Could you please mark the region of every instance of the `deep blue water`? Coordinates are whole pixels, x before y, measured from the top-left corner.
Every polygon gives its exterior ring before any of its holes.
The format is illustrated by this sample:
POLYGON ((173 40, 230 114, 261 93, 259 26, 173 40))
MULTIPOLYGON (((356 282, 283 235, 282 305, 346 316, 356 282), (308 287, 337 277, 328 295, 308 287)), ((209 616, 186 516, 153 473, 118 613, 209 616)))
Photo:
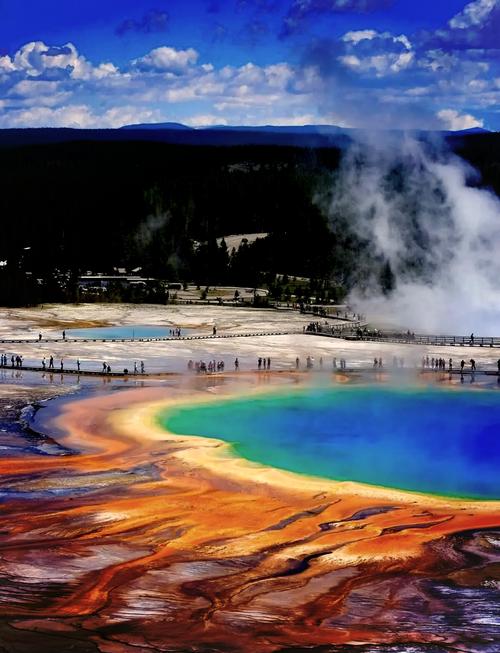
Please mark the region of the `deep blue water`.
MULTIPOLYGON (((65 331, 68 338, 97 339, 124 339, 133 338, 137 339, 144 338, 161 338, 170 337, 170 326, 165 326, 125 325, 127 326, 115 326, 77 329, 69 329, 65 331)), ((182 335, 190 335, 195 330, 191 329, 182 329, 182 335)))
POLYGON ((371 386, 298 391, 268 396, 229 400, 172 409, 160 416, 160 422, 173 433, 213 437, 232 443, 236 454, 250 460, 291 471, 339 480, 352 480, 376 485, 450 496, 489 499, 500 499, 500 391, 461 389, 394 389, 386 387, 371 386))

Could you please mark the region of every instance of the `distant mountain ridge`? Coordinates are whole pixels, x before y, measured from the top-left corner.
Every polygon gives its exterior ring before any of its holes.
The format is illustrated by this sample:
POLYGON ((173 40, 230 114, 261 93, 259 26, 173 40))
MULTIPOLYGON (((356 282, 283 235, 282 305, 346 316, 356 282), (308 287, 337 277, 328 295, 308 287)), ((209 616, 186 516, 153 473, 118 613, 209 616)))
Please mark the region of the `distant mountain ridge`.
MULTIPOLYGON (((203 128, 194 128, 178 123, 166 122, 128 125, 115 129, 42 128, 0 129, 0 147, 13 147, 29 145, 43 145, 81 141, 104 142, 153 142, 177 145, 212 146, 283 146, 304 148, 342 148, 348 146, 358 135, 374 133, 369 130, 341 127, 333 125, 273 126, 214 126, 203 128)), ((496 137, 500 134, 480 128, 474 128, 456 132, 447 131, 435 132, 416 131, 412 133, 418 138, 424 139, 436 135, 440 135, 454 144, 463 139, 472 139, 493 138, 497 142, 496 137)), ((404 131, 388 130, 380 134, 404 135, 404 131)))
POLYGON ((194 128, 188 126, 181 123, 173 122, 164 122, 162 123, 139 123, 135 124, 125 125, 119 128, 123 130, 193 130, 194 128))

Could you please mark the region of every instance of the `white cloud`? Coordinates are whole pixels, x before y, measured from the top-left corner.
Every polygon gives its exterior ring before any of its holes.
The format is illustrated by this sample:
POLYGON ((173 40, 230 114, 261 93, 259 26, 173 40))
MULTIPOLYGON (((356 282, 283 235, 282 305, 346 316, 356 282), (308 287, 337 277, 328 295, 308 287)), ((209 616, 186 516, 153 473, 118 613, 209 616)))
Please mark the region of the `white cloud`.
POLYGON ((363 40, 371 40, 378 36, 378 33, 374 30, 359 30, 357 31, 350 31, 343 35, 342 40, 348 42, 356 44, 363 40))
POLYGON ((132 64, 141 70, 179 74, 183 73, 191 66, 196 64, 199 56, 197 51, 192 48, 184 50, 177 50, 171 47, 163 46, 152 50, 145 56, 134 60, 132 64))
POLYGON ((208 127, 216 125, 226 125, 227 121, 223 117, 211 114, 194 115, 183 122, 189 126, 196 127, 208 127))
POLYGON ((345 54, 338 57, 339 61, 346 67, 360 73, 374 73, 378 77, 398 73, 409 67, 413 63, 415 56, 411 43, 405 34, 395 36, 387 32, 380 33, 373 30, 348 31, 342 38, 346 48, 345 54))
POLYGON ((453 17, 448 23, 450 28, 455 29, 466 29, 481 25, 487 20, 491 12, 496 8, 500 6, 498 0, 475 0, 466 5, 463 11, 453 17))
POLYGON ((477 127, 484 127, 484 121, 476 118, 470 114, 461 114, 457 111, 453 109, 443 109, 437 113, 437 116, 445 128, 454 131, 469 129, 477 127))
POLYGON ((37 77, 47 74, 59 74, 75 79, 88 80, 94 78, 98 79, 118 73, 118 69, 111 63, 102 63, 95 67, 79 53, 73 43, 67 43, 62 46, 49 46, 41 41, 33 41, 22 46, 12 57, 6 56, 0 57, 0 71, 11 73, 17 72, 23 73, 29 77, 37 77))
POLYGON ((0 128, 11 127, 59 127, 82 128, 114 128, 134 122, 152 122, 160 119, 158 113, 150 110, 139 110, 134 106, 113 107, 100 114, 96 114, 88 105, 70 105, 53 108, 41 106, 30 108, 16 109, 0 115, 0 128))

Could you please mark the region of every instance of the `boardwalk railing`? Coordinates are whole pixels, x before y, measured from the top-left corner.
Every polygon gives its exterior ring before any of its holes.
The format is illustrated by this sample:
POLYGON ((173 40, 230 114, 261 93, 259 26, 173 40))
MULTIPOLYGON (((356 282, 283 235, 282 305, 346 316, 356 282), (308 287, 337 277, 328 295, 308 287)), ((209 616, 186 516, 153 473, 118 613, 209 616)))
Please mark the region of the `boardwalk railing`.
POLYGON ((411 344, 433 346, 484 347, 500 347, 500 337, 479 337, 444 335, 412 334, 406 334, 386 332, 382 332, 375 334, 365 334, 359 335, 353 331, 350 338, 363 341, 386 342, 391 342, 405 344, 411 344))

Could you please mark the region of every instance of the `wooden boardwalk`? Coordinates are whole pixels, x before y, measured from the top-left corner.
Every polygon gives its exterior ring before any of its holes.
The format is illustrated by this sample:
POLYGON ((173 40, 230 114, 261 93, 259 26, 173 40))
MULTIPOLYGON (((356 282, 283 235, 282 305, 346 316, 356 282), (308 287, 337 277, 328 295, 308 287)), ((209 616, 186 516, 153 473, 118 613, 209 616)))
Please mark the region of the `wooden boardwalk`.
POLYGON ((458 347, 477 347, 500 348, 500 337, 475 337, 472 341, 470 337, 462 336, 436 335, 430 335, 416 334, 409 336, 405 334, 386 333, 382 333, 375 335, 364 335, 360 336, 353 332, 349 333, 341 332, 315 332, 309 331, 305 334, 326 337, 339 338, 351 341, 387 343, 414 345, 458 347))
POLYGON ((224 339, 250 337, 293 335, 303 333, 301 330, 288 330, 284 331, 261 331, 238 333, 231 333, 199 335, 171 336, 156 338, 63 338, 42 338, 41 340, 37 338, 25 339, 0 339, 0 344, 34 344, 57 343, 96 343, 145 342, 165 342, 224 339))
POLYGON ((498 377, 500 383, 500 372, 494 369, 477 369, 473 371, 469 368, 462 370, 458 368, 442 370, 438 369, 415 367, 399 367, 383 366, 382 368, 370 366, 339 368, 316 367, 308 369, 304 367, 298 370, 291 363, 289 368, 280 368, 269 370, 255 368, 245 369, 227 369, 223 371, 197 373, 193 371, 184 372, 163 370, 142 373, 130 371, 113 371, 106 373, 101 370, 79 370, 72 368, 66 368, 62 370, 58 367, 51 368, 31 365, 15 366, 0 366, 0 374, 9 372, 14 373, 31 372, 40 373, 50 376, 77 376, 112 378, 128 378, 139 379, 159 377, 175 377, 188 375, 193 376, 213 376, 257 374, 261 375, 272 374, 297 374, 306 375, 315 374, 380 375, 392 375, 396 376, 430 374, 443 378, 453 376, 462 376, 472 377, 481 376, 498 377))

